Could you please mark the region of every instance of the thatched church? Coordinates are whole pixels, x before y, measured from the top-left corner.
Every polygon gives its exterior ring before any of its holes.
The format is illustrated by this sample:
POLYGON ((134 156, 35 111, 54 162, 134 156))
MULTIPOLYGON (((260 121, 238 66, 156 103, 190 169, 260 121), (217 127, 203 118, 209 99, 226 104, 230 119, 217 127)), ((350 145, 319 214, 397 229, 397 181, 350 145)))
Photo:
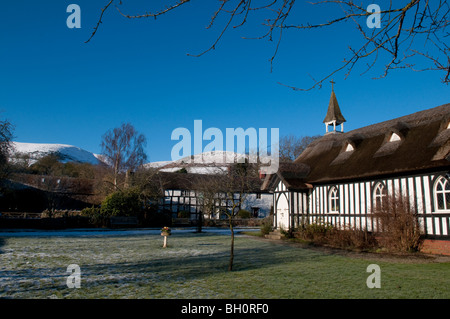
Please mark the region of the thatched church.
POLYGON ((401 194, 408 196, 417 211, 422 231, 428 239, 428 245, 450 252, 450 103, 440 106, 344 133, 343 124, 346 122, 333 89, 324 121, 325 125, 325 132, 324 136, 312 142, 302 154, 292 163, 281 165, 277 173, 266 177, 262 188, 274 192, 274 224, 277 229, 293 229, 306 220, 312 223, 320 220, 336 225, 349 225, 370 231, 376 230, 376 223, 372 217, 373 210, 392 194, 401 194))

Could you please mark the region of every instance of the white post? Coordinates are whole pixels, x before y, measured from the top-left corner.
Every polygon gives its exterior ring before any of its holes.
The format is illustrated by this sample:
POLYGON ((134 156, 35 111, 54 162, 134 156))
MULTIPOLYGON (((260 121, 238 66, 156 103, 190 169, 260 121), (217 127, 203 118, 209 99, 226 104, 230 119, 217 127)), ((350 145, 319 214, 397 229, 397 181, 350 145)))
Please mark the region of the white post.
POLYGON ((166 248, 167 246, 167 236, 164 236, 164 241, 163 248, 166 248))

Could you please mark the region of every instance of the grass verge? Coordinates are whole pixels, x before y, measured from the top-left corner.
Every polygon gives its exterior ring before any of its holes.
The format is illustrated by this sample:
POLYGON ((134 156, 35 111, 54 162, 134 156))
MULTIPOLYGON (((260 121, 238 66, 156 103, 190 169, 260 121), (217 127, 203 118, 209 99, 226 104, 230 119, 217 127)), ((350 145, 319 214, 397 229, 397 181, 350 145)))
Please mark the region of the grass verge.
POLYGON ((431 259, 415 260, 391 259, 385 260, 369 253, 361 256, 340 254, 333 250, 319 250, 284 242, 279 243, 248 236, 237 236, 235 247, 235 267, 233 272, 227 272, 230 239, 228 235, 208 233, 199 234, 174 232, 169 238, 169 247, 163 250, 161 236, 148 234, 120 236, 4 237, 0 249, 0 297, 5 298, 212 298, 260 298, 264 299, 293 298, 439 298, 450 299, 450 263, 431 259), (69 275, 66 271, 69 264, 79 264, 81 271, 81 289, 69 289, 65 281, 69 275), (381 289, 369 289, 365 283, 368 277, 367 266, 374 263, 381 268, 381 289))

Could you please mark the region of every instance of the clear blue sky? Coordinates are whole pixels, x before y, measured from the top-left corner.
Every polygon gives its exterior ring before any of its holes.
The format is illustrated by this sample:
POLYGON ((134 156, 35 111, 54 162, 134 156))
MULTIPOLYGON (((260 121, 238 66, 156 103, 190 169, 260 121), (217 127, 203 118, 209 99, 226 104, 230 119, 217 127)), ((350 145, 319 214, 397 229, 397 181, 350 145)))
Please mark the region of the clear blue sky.
MULTIPOLYGON (((219 20, 213 29, 205 29, 219 1, 195 1, 179 11, 154 19, 129 20, 119 15, 113 6, 106 12, 100 30, 90 43, 83 43, 89 38, 101 9, 108 1, 89 0, 51 1, 20 0, 0 3, 0 110, 15 126, 15 140, 22 142, 71 144, 96 153, 100 152, 101 137, 108 129, 119 126, 123 122, 130 122, 147 137, 148 143, 146 150, 150 161, 170 160, 171 149, 177 143, 169 138, 176 127, 185 127, 193 131, 194 119, 203 120, 203 130, 209 127, 226 128, 279 128, 281 136, 291 134, 299 136, 322 134, 326 131, 322 122, 327 109, 331 88, 328 82, 322 89, 305 92, 297 92, 276 83, 302 87, 313 85, 310 76, 319 79, 337 66, 349 54, 348 45, 355 45, 360 40, 351 23, 337 28, 308 32, 290 31, 285 33, 271 73, 269 61, 276 44, 265 40, 241 39, 241 36, 259 36, 263 31, 257 22, 226 34, 215 50, 200 57, 189 57, 187 53, 196 54, 209 47, 220 31, 224 20, 219 20), (81 29, 70 29, 66 27, 67 7, 71 2, 81 6, 81 29)), ((396 71, 385 79, 373 80, 382 71, 378 68, 360 77, 364 65, 360 64, 346 80, 342 72, 334 76, 336 94, 343 113, 347 120, 345 131, 450 102, 449 87, 440 83, 440 74, 428 72, 396 71)), ((305 4, 292 13, 291 20, 323 21, 323 16, 337 14, 305 4)), ((133 1, 133 5, 123 5, 124 12, 135 13, 151 10, 147 1, 133 1)))

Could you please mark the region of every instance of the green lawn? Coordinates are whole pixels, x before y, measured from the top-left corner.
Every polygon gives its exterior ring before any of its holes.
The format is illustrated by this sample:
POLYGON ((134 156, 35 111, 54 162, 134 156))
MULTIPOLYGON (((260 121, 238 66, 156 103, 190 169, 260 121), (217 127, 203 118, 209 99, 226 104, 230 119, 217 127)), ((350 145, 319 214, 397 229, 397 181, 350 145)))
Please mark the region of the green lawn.
POLYGON ((229 253, 229 235, 213 233, 195 234, 175 231, 169 239, 169 248, 162 249, 162 238, 159 234, 134 232, 128 235, 90 236, 0 237, 0 297, 5 298, 241 298, 403 298, 450 298, 450 263, 433 260, 420 260, 412 262, 401 259, 381 259, 376 256, 363 258, 337 253, 331 250, 317 250, 287 243, 269 241, 247 236, 238 236, 236 240, 235 271, 227 272, 229 253), (370 274, 365 271, 369 264, 378 264, 381 270, 381 288, 369 289, 365 282, 370 274), (67 266, 71 264, 79 264, 81 271, 81 288, 67 288, 67 266))

